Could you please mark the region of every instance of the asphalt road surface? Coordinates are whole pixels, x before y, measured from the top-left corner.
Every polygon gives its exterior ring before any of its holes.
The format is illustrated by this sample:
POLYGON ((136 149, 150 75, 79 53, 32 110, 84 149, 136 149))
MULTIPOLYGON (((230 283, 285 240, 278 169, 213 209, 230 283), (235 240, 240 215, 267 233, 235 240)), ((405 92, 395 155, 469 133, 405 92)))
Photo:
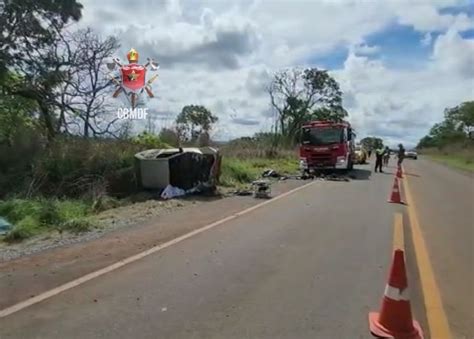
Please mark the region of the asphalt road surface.
MULTIPOLYGON (((367 312, 379 309, 392 253, 394 212, 405 212, 405 207, 386 203, 394 175, 371 173, 369 166, 358 166, 357 179, 350 182, 316 181, 295 193, 269 203, 264 206, 119 269, 8 316, 0 320, 0 338, 273 338, 369 338, 367 312)), ((436 275, 442 275, 440 285, 450 322, 456 335, 469 335, 472 287, 472 207, 466 209, 472 179, 456 172, 420 160, 407 164, 408 171, 419 174, 408 178, 420 211, 420 223, 427 235, 426 239, 436 275), (449 197, 435 197, 444 188, 449 197), (465 204, 457 201, 465 198, 465 204)), ((414 313, 428 334, 422 299, 417 291, 416 265, 410 250, 406 250, 414 313)))
POLYGON ((453 338, 469 339, 474 337, 474 259, 474 230, 474 176, 465 172, 454 170, 443 165, 421 159, 416 161, 406 161, 405 165, 411 190, 415 201, 419 220, 431 259, 431 261, 451 329, 453 338))

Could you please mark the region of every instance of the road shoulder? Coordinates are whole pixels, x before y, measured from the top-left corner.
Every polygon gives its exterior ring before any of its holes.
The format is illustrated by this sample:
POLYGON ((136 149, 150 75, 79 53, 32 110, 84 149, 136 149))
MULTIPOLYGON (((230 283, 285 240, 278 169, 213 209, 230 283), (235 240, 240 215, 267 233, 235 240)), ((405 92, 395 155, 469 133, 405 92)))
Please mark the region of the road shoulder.
POLYGON ((433 156, 427 155, 422 158, 442 166, 471 178, 474 178, 474 170, 467 166, 459 166, 459 161, 451 161, 453 160, 448 158, 444 158, 441 156, 433 156))
MULTIPOLYGON (((98 239, 44 251, 39 253, 0 263, 0 289, 4 293, 0 294, 0 309, 32 297, 40 293, 97 270, 177 237, 261 203, 262 200, 249 197, 236 196, 207 202, 192 206, 161 217, 151 219, 128 228, 119 230, 109 233, 98 239)), ((272 185, 273 197, 282 194, 307 183, 301 180, 288 180, 272 185)))

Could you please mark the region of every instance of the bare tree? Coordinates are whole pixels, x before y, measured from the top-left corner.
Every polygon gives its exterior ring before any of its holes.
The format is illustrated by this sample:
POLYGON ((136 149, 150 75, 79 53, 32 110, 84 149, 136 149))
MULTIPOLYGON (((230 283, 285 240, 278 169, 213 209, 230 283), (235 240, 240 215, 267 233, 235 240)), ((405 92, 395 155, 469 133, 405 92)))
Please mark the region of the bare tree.
POLYGON ((73 61, 73 67, 69 68, 66 79, 61 87, 61 109, 58 127, 67 130, 71 124, 79 125, 81 129, 80 133, 85 137, 105 135, 113 135, 119 127, 114 125, 118 119, 112 112, 112 106, 110 102, 113 83, 105 73, 106 63, 119 47, 119 43, 115 37, 108 37, 103 39, 89 28, 73 33, 65 42, 66 48, 73 61))
MULTIPOLYGON (((56 25, 53 21, 50 25, 50 30, 54 31, 54 43, 36 48, 32 45, 24 49, 21 61, 15 64, 15 70, 18 74, 18 81, 9 85, 8 90, 11 94, 33 100, 37 105, 40 123, 43 127, 49 140, 53 139, 57 134, 62 132, 87 136, 92 135, 97 136, 112 133, 117 118, 111 114, 107 100, 113 84, 104 73, 106 61, 120 47, 115 37, 103 39, 97 35, 90 29, 81 30, 72 33, 62 25, 56 25)), ((22 44, 29 45, 28 39, 24 39, 22 44)))
POLYGON ((153 115, 149 114, 147 117, 146 125, 145 129, 147 133, 151 134, 155 134, 156 132, 156 125, 155 118, 153 115))

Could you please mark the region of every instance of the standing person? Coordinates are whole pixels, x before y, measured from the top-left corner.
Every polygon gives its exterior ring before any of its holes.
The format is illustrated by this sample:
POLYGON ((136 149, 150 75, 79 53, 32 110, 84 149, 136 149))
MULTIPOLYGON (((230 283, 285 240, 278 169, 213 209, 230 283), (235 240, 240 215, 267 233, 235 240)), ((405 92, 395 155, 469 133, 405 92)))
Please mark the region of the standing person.
POLYGON ((371 147, 368 151, 368 157, 370 160, 372 152, 372 151, 371 147))
POLYGON ((390 152, 391 152, 388 146, 386 146, 384 151, 383 162, 384 166, 387 167, 388 167, 390 156, 390 152))
POLYGON ((398 146, 399 148, 397 153, 398 161, 398 167, 400 167, 405 157, 405 150, 402 144, 399 144, 398 146))
POLYGON ((375 167, 375 171, 376 173, 378 169, 380 173, 383 173, 382 167, 383 161, 383 156, 385 152, 383 148, 379 148, 375 150, 376 162, 375 167))

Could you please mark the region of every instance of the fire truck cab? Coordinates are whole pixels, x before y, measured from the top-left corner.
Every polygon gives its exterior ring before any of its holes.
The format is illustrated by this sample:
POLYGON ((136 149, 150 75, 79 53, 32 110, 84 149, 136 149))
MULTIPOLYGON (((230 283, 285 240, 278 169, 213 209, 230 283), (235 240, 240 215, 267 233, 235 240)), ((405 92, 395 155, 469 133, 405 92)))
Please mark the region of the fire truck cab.
POLYGON ((311 121, 302 125, 301 143, 299 148, 300 162, 300 168, 303 173, 310 173, 319 170, 335 170, 339 169, 344 170, 352 170, 355 158, 355 134, 350 124, 345 121, 340 122, 322 121, 311 121))

